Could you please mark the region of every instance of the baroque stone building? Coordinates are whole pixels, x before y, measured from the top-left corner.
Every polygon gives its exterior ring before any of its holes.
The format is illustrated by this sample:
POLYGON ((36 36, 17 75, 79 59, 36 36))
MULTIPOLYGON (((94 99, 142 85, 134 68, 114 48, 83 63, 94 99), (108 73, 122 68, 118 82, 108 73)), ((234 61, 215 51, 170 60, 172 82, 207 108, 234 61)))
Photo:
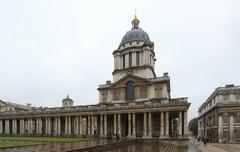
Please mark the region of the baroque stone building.
POLYGON ((238 86, 231 85, 227 85, 224 87, 220 87, 216 89, 200 107, 199 109, 198 128, 198 135, 202 137, 206 137, 212 142, 227 143, 235 143, 240 141, 240 87, 238 86))
POLYGON ((62 107, 46 108, 33 108, 30 110, 18 112, 5 112, 0 114, 0 134, 11 135, 44 135, 67 136, 95 136, 100 137, 115 136, 131 138, 159 138, 164 139, 175 138, 188 139, 187 118, 187 114, 190 104, 186 98, 171 98, 170 78, 167 72, 158 78, 155 73, 154 67, 156 59, 155 58, 154 44, 150 39, 147 33, 139 27, 139 21, 135 15, 132 24, 132 29, 126 33, 117 49, 113 52, 114 60, 113 81, 107 81, 106 84, 99 85, 98 89, 99 93, 99 103, 95 105, 79 106, 73 106, 73 100, 68 97, 62 100, 62 107))

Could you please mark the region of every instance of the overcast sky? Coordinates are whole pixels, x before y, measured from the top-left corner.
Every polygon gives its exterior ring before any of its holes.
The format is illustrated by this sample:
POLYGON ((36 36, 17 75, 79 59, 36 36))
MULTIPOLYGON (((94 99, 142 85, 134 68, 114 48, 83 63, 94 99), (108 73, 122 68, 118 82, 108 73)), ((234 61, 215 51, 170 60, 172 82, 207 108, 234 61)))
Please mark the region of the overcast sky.
POLYGON ((115 1, 99 0, 72 1, 68 0, 34 0, 0 0, 0 100, 25 104, 29 102, 34 106, 61 106, 61 100, 68 94, 75 101, 74 105, 98 104, 97 86, 108 80, 112 80, 113 62, 112 52, 117 48, 126 31, 130 30, 135 8, 140 22, 140 27, 148 33, 151 39, 155 44, 156 61, 155 70, 158 77, 168 71, 171 79, 171 97, 188 97, 191 104, 189 111, 190 118, 197 116, 197 109, 217 87, 232 83, 236 85, 240 85, 240 0, 203 0, 199 1, 187 0, 152 1, 148 0, 144 1, 138 0, 134 1, 124 0, 115 1))

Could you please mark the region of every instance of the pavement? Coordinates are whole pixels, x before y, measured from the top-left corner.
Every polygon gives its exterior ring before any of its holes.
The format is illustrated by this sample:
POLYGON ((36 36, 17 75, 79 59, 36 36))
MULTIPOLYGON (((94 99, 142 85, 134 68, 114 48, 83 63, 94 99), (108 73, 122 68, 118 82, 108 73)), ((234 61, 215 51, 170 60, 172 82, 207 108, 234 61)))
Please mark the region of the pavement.
POLYGON ((240 144, 224 144, 212 143, 208 143, 205 145, 204 146, 203 142, 198 142, 196 139, 192 138, 190 140, 190 145, 195 145, 200 152, 240 152, 240 144))

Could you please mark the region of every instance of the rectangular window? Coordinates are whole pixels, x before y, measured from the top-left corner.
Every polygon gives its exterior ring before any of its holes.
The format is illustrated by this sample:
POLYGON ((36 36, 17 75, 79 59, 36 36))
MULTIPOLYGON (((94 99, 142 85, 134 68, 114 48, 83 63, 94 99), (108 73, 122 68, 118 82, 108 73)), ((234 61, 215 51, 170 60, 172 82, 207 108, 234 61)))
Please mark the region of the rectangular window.
POLYGON ((229 95, 223 95, 223 101, 229 101, 229 95))
POLYGON ((236 95, 236 100, 240 100, 240 95, 236 95))
POLYGON ((140 52, 136 52, 136 66, 139 66, 140 64, 140 52))
POLYGON ((129 55, 129 67, 132 67, 132 52, 130 52, 129 55))
POLYGON ((125 53, 123 56, 123 68, 125 68, 125 53))
POLYGON ((150 54, 150 65, 152 65, 152 54, 150 54))

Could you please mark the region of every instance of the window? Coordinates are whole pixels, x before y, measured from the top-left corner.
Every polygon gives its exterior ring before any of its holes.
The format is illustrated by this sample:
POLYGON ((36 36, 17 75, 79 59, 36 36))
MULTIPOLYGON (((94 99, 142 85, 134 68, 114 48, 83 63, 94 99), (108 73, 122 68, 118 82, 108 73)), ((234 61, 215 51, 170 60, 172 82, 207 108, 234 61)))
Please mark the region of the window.
POLYGON ((136 52, 136 66, 139 66, 140 64, 140 52, 136 52))
POLYGON ((123 56, 123 68, 125 68, 125 53, 123 56))
POLYGON ((135 92, 134 83, 131 81, 130 81, 126 83, 126 101, 133 101, 135 98, 135 92))
POLYGON ((238 95, 240 94, 236 95, 236 100, 240 100, 240 95, 238 95))
POLYGON ((228 116, 223 116, 222 119, 223 124, 224 123, 228 123, 228 116))
POLYGON ((228 101, 229 99, 229 95, 223 95, 223 101, 228 101))
POLYGON ((152 54, 150 54, 150 66, 152 63, 152 54))
POLYGON ((129 67, 132 67, 132 52, 130 52, 129 55, 129 67))

